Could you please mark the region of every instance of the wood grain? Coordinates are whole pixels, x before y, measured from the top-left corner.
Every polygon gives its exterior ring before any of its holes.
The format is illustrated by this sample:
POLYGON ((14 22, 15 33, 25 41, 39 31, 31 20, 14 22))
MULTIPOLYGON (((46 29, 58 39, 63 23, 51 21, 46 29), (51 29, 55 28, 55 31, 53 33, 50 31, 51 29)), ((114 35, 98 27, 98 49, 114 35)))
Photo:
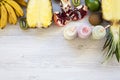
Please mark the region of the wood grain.
MULTIPOLYGON (((8 25, 4 30, 0 30, 0 80, 120 80, 120 64, 116 62, 118 61, 114 58, 110 61, 107 63, 102 64, 103 59, 104 60, 103 56, 102 47, 104 43, 105 39, 97 41, 98 40, 92 40, 92 38, 86 39, 88 40, 83 40, 78 38, 74 40, 70 41, 65 40, 62 34, 64 27, 58 27, 53 24, 52 24, 50 28, 46 29, 32 29, 25 31, 24 31, 19 28, 19 24, 15 25, 17 26, 12 25, 8 25)), ((79 26, 83 24, 84 23, 88 23, 88 15, 86 18, 80 21, 76 22, 72 22, 65 26, 79 26)))

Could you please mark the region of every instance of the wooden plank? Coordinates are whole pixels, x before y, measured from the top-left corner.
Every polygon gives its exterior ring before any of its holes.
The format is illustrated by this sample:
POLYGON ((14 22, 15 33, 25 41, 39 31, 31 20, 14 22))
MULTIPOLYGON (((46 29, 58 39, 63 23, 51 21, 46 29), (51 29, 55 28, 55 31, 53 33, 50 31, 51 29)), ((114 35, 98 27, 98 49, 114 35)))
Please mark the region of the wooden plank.
MULTIPOLYGON (((70 41, 65 40, 62 33, 64 28, 65 27, 58 27, 53 24, 50 28, 46 29, 32 29, 25 31, 24 31, 19 28, 19 24, 15 25, 8 25, 4 30, 0 30, 0 80, 120 80, 120 75, 119 77, 120 71, 120 64, 116 62, 118 61, 114 58, 109 62, 105 64, 101 64, 104 58, 103 57, 102 47, 104 43, 105 39, 101 40, 92 40, 91 36, 89 39, 85 40, 78 38, 74 40, 70 41)), ((80 21, 70 23, 65 26, 79 26, 83 24, 84 23, 88 23, 88 16, 86 16, 86 18, 80 21)))

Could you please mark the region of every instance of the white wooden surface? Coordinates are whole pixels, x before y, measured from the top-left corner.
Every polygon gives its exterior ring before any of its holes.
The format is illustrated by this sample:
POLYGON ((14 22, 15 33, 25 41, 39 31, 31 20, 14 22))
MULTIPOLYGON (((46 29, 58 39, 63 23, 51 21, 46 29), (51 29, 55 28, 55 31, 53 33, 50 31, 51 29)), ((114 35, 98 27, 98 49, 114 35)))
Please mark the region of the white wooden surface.
MULTIPOLYGON (((37 29, 24 31, 20 29, 18 23, 16 26, 12 25, 8 25, 4 30, 0 30, 0 80, 120 80, 120 64, 114 59, 107 63, 103 64, 100 63, 103 61, 103 54, 101 50, 105 40, 101 40, 97 41, 90 38, 86 40, 77 39, 70 41, 68 41, 64 39, 62 34, 63 28, 54 26, 54 23, 50 28, 46 29, 37 29)), ((67 26, 77 25, 82 23, 87 22, 87 16, 86 19, 82 20, 83 21, 73 22, 69 23, 67 26)))

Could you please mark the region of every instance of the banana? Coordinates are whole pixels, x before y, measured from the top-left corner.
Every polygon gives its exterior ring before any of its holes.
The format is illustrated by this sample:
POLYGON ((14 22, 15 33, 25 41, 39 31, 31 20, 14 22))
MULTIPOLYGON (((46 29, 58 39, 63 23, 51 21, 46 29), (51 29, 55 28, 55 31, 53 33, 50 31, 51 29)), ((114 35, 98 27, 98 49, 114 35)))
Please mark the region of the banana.
POLYGON ((14 24, 18 23, 17 22, 17 17, 14 10, 9 4, 4 1, 5 2, 3 2, 6 8, 9 15, 8 19, 9 21, 9 23, 14 24))
POLYGON ((5 2, 9 4, 11 6, 12 6, 15 11, 17 16, 19 17, 24 15, 23 11, 19 4, 13 0, 5 0, 5 2))
POLYGON ((12 17, 8 17, 8 20, 10 24, 13 24, 12 20, 10 18, 12 17))
MULTIPOLYGON (((1 18, 1 6, 0 6, 0 18, 1 18)), ((0 4, 1 5, 1 4, 0 4)))
POLYGON ((15 12, 17 16, 17 17, 21 17, 21 16, 16 10, 15 12))
POLYGON ((26 7, 27 5, 27 3, 23 0, 15 0, 16 2, 22 6, 26 7))
POLYGON ((0 27, 1 29, 5 27, 7 24, 7 18, 8 18, 7 14, 8 16, 7 11, 3 3, 1 1, 0 5, 1 3, 1 12, 0 10, 1 14, 0 25, 0 27))
POLYGON ((17 22, 17 21, 18 18, 16 17, 20 17, 24 15, 24 14, 23 10, 21 6, 25 6, 26 7, 27 6, 27 2, 24 1, 26 0, 0 0, 0 28, 4 28, 7 24, 8 21, 10 24, 16 24, 17 22))
POLYGON ((0 28, 1 26, 1 6, 0 8, 0 28))

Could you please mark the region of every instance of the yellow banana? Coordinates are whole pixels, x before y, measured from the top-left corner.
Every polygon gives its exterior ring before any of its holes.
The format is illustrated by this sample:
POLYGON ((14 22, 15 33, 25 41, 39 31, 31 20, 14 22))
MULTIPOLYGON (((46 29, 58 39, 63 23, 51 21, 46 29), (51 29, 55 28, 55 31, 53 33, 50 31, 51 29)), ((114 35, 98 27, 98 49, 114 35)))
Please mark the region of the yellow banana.
POLYGON ((8 20, 10 24, 13 24, 11 17, 8 16, 8 20))
POLYGON ((17 17, 14 10, 8 3, 4 2, 3 2, 6 8, 9 15, 8 19, 9 17, 9 23, 14 24, 18 23, 17 22, 17 17))
POLYGON ((6 4, 7 3, 14 8, 15 11, 17 16, 23 16, 24 14, 22 9, 18 3, 13 0, 5 0, 6 4))
MULTIPOLYGON (((1 6, 0 8, 0 19, 1 17, 1 6)), ((0 3, 0 5, 1 5, 1 4, 0 3)))
POLYGON ((0 28, 1 26, 1 18, 0 20, 0 28))
POLYGON ((26 8, 27 4, 24 0, 15 0, 16 2, 22 6, 25 6, 26 8))
POLYGON ((0 28, 1 26, 1 6, 0 8, 0 28))
POLYGON ((5 27, 7 23, 7 14, 8 16, 7 11, 5 7, 1 1, 1 14, 0 27, 1 29, 5 27))
POLYGON ((15 12, 17 16, 17 17, 21 17, 21 16, 16 10, 15 12))

